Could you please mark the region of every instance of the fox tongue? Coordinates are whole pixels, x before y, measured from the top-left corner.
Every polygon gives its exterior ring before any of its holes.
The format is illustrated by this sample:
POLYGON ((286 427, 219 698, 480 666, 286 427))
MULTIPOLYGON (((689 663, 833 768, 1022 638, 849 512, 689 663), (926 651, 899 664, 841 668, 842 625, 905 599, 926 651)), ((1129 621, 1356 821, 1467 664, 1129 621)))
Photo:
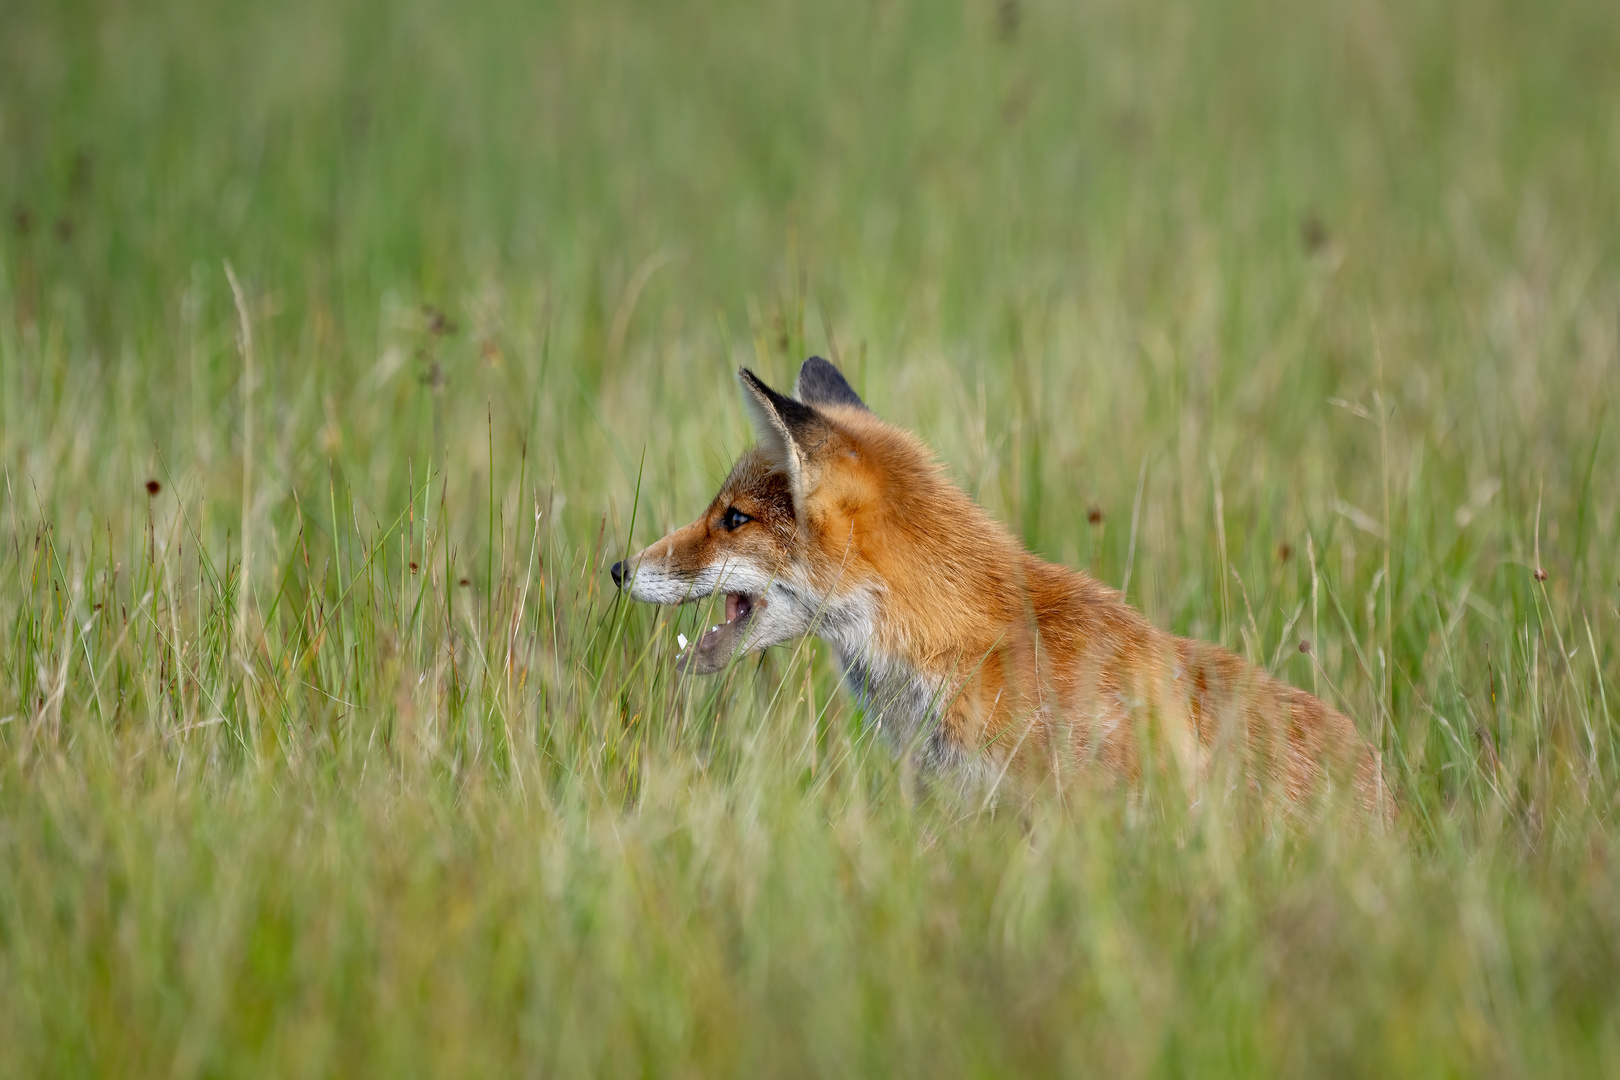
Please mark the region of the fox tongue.
POLYGON ((678 664, 681 670, 690 670, 703 674, 719 671, 725 666, 746 635, 749 618, 757 607, 762 606, 763 601, 752 601, 746 595, 733 593, 726 596, 726 621, 711 628, 678 657, 678 664))
POLYGON ((711 627, 677 657, 677 665, 680 670, 706 674, 721 670, 735 651, 745 631, 746 621, 739 619, 733 619, 724 623, 711 627))
POLYGON ((699 638, 696 649, 699 656, 718 654, 722 655, 728 654, 734 646, 740 626, 734 619, 712 627, 699 638))

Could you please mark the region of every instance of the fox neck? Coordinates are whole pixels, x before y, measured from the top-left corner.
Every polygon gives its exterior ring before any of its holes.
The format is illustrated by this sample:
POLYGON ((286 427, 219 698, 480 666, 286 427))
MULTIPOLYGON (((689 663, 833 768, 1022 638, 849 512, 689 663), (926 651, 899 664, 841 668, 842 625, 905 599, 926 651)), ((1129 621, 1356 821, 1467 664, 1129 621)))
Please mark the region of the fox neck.
MULTIPOLYGON (((985 655, 1005 638, 1009 621, 1024 608, 1015 599, 1010 609, 1006 597, 1022 591, 1021 573, 1009 573, 996 585, 1011 592, 989 591, 977 594, 978 604, 967 604, 963 595, 955 595, 947 618, 915 604, 915 596, 937 596, 939 588, 954 593, 944 579, 930 582, 935 588, 926 592, 902 591, 894 583, 876 582, 826 605, 816 634, 831 645, 848 690, 868 727, 880 731, 897 753, 911 757, 920 770, 931 773, 977 765, 976 747, 959 745, 942 719, 985 655)), ((1000 565, 1008 570, 1033 557, 1019 549, 1000 565)), ((941 579, 948 577, 949 569, 940 571, 941 579)))
POLYGON ((922 456, 890 469, 878 493, 850 518, 811 524, 821 531, 819 550, 836 555, 836 574, 823 567, 812 576, 853 582, 826 603, 817 633, 832 645, 851 693, 870 725, 880 728, 901 750, 941 766, 974 750, 952 745, 941 721, 988 654, 1007 644, 1008 634, 1024 626, 1031 557, 1020 542, 922 456))
POLYGON ((945 746, 940 721, 947 704, 947 680, 914 664, 907 657, 882 650, 877 625, 881 618, 881 605, 870 591, 829 611, 830 617, 823 621, 819 636, 831 645, 844 681, 868 728, 879 731, 896 751, 931 759, 929 764, 945 765, 951 749, 945 746))

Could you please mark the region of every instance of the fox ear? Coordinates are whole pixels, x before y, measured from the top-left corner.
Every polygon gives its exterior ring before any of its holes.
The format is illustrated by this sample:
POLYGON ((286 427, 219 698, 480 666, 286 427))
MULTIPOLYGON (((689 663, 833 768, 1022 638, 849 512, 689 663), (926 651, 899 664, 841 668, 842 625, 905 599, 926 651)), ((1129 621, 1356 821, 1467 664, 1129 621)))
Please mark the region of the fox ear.
POLYGON ((740 368, 738 375, 744 390, 744 401, 755 429, 759 445, 771 459, 788 474, 796 503, 805 493, 806 465, 809 455, 826 438, 826 422, 810 406, 776 392, 765 384, 748 368, 740 368))
POLYGON ((795 394, 799 401, 807 405, 832 405, 853 407, 868 410, 865 404, 834 365, 819 356, 812 356, 803 363, 797 378, 795 394))

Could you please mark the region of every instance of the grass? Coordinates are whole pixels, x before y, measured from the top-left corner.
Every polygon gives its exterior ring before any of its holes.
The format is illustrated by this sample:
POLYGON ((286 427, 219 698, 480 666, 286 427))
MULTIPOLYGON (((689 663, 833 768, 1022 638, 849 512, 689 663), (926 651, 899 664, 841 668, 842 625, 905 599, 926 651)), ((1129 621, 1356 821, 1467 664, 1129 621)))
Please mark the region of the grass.
POLYGON ((1620 66, 1620 18, 1605 0, 1413 2, 671 4, 11 2, 0 54, 0 1072, 10 1075, 597 1074, 1602 1075, 1620 1068, 1620 697, 1620 66), (1382 747, 1405 809, 1393 833, 1255 819, 1149 790, 1046 793, 1021 812, 974 813, 916 792, 851 710, 821 644, 778 649, 711 682, 675 678, 672 640, 705 617, 618 603, 603 567, 696 513, 749 435, 731 373, 746 362, 780 386, 812 351, 835 358, 878 411, 924 435, 963 484, 1042 553, 1119 584, 1161 625, 1218 640, 1343 706, 1382 747))

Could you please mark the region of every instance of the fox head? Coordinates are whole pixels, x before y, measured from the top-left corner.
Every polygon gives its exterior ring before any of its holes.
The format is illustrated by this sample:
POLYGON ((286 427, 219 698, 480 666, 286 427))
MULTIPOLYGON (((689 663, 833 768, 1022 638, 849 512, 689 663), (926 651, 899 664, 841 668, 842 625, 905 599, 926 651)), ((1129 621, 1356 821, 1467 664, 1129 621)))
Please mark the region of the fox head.
POLYGON ((837 641, 872 634, 881 573, 871 544, 896 506, 905 504, 906 490, 933 480, 937 473, 927 449, 910 435, 877 419, 831 362, 813 356, 802 365, 793 398, 776 392, 745 367, 738 374, 758 442, 741 456, 702 516, 611 569, 614 582, 637 600, 676 605, 724 593, 724 621, 700 636, 679 658, 683 671, 716 672, 734 658, 813 631, 837 641))

